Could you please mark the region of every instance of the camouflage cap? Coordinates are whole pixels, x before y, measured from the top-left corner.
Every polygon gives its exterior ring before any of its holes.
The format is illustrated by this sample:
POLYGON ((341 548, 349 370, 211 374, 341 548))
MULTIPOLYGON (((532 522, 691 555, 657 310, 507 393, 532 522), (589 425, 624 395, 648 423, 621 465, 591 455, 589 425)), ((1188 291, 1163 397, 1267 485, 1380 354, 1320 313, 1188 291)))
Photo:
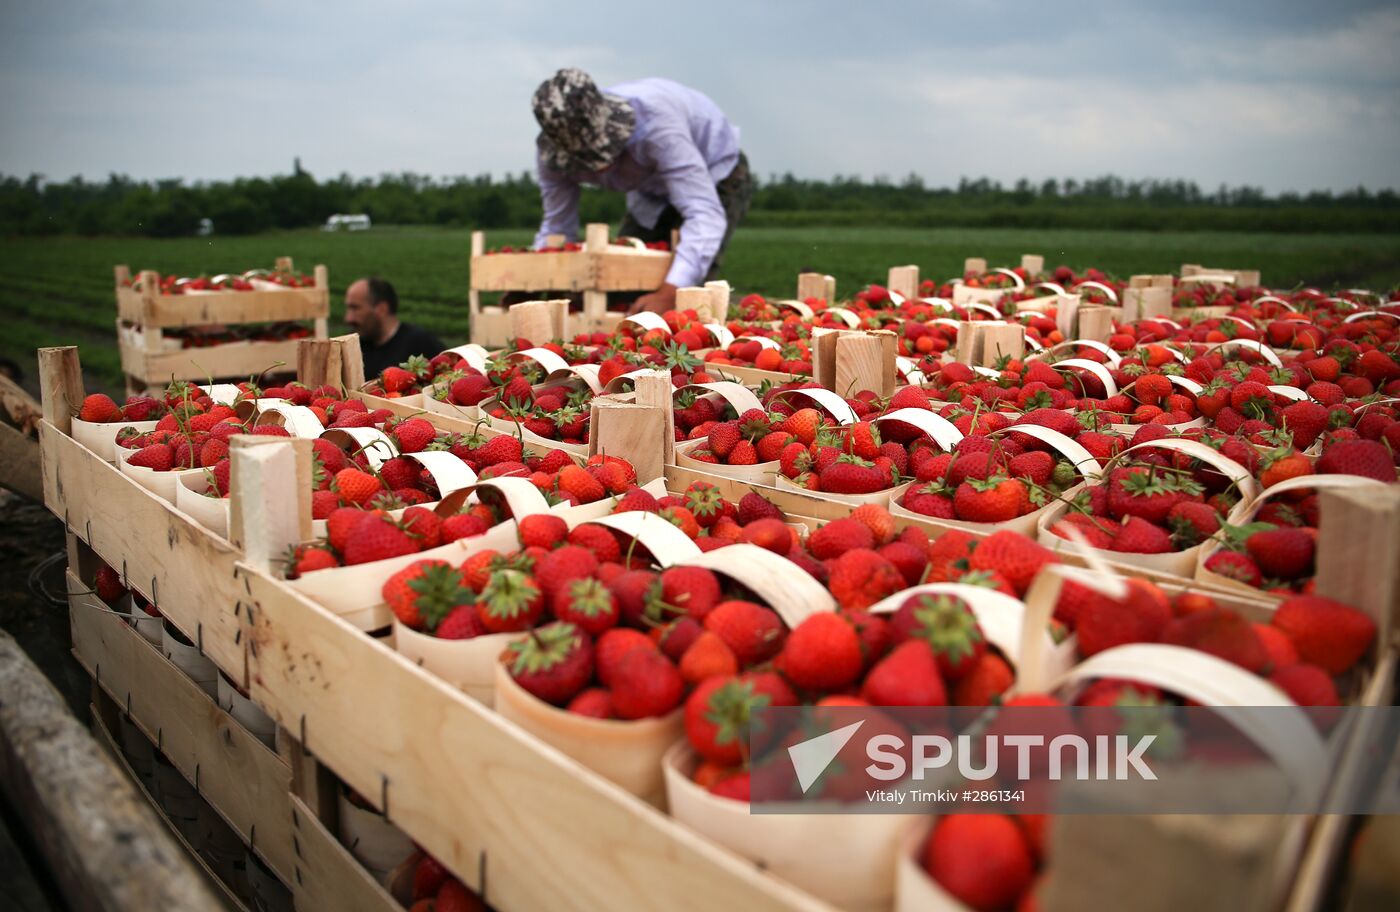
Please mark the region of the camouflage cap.
POLYGON ((537 147, 546 165, 558 171, 600 171, 612 164, 621 153, 632 133, 635 123, 635 114, 630 104, 624 99, 601 92, 591 77, 579 69, 567 68, 559 71, 541 84, 534 94, 532 102, 533 111, 542 131, 537 138, 537 147))

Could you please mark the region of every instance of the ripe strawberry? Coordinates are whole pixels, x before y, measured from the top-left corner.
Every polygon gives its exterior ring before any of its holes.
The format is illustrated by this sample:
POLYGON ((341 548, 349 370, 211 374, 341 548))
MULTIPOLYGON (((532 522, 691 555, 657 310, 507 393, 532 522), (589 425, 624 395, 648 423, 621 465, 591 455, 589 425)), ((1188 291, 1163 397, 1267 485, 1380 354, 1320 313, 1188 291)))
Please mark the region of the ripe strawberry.
POLYGON ((968 561, 969 568, 975 571, 1000 571, 1018 592, 1024 594, 1029 588, 1032 581, 1042 568, 1059 560, 1055 553, 1021 534, 1004 530, 993 534, 978 544, 968 561))
MULTIPOLYGON (((519 570, 502 568, 490 573, 477 607, 478 612, 485 627, 492 633, 513 632, 528 630, 537 622, 544 610, 544 597, 537 583, 529 576, 519 570)), ((568 625, 572 631, 577 629, 568 625)))
POLYGON ((1167 553, 1173 551, 1174 547, 1169 533, 1161 527, 1141 517, 1129 515, 1115 533, 1111 547, 1115 551, 1126 553, 1146 554, 1167 553))
POLYGON ((742 439, 736 442, 725 459, 726 464, 736 466, 743 466, 756 465, 759 461, 759 457, 754 445, 747 440, 742 439))
POLYGON ((1164 523, 1173 507, 1184 500, 1202 500, 1202 487, 1191 479, 1142 466, 1132 466, 1113 470, 1108 480, 1109 510, 1114 517, 1136 516, 1158 524, 1164 523))
POLYGON ((546 702, 556 705, 566 705, 587 683, 592 676, 594 665, 592 640, 573 625, 562 621, 555 621, 530 632, 527 636, 511 644, 502 654, 502 660, 514 680, 524 689, 546 702))
POLYGON ((863 662, 860 639, 850 622, 843 616, 828 612, 819 612, 809 616, 790 632, 778 660, 782 673, 800 689, 825 693, 843 689, 856 680, 862 670, 863 662))
POLYGON ((877 549, 877 553, 896 567, 908 586, 915 586, 923 579, 928 567, 927 548, 922 549, 903 541, 893 541, 877 549))
POLYGON ((931 646, 924 639, 912 639, 900 644, 871 668, 862 685, 860 696, 870 704, 881 706, 942 706, 947 704, 946 690, 931 646))
POLYGON ((552 609, 558 619, 572 623, 591 636, 597 637, 604 631, 616 625, 619 613, 616 599, 600 580, 587 577, 569 580, 553 590, 552 609))
POLYGON ((461 570, 444 561, 420 560, 397 572, 384 583, 380 594, 402 624, 416 630, 433 630, 456 607, 475 603, 474 594, 464 586, 461 570))
POLYGON ((392 433, 401 453, 413 453, 425 451, 436 436, 437 432, 433 425, 423 418, 409 418, 396 426, 392 433))
POLYGON ((1314 665, 1302 663, 1297 663, 1276 668, 1268 680, 1282 690, 1289 699, 1301 706, 1340 706, 1341 702, 1334 683, 1328 673, 1314 665))
POLYGON ((723 597, 718 579, 711 570, 699 567, 675 566, 665 569, 660 575, 661 599, 668 605, 696 619, 701 622, 721 602, 723 597))
POLYGON ((1245 541, 1246 550, 1265 577, 1287 580, 1295 580, 1312 575, 1315 550, 1315 541, 1313 535, 1306 531, 1296 528, 1281 528, 1256 532, 1245 541))
POLYGON ((703 622, 705 629, 718 635, 732 650, 741 667, 746 667, 769 659, 781 649, 784 635, 783 625, 777 614, 770 609, 748 601, 732 600, 722 602, 706 615, 703 622))
POLYGON ((874 536, 870 528, 853 517, 834 520, 822 526, 808 536, 807 549, 819 560, 832 560, 853 549, 873 549, 875 545, 874 536))
POLYGON ((600 500, 606 495, 606 491, 602 484, 584 469, 571 464, 560 469, 558 476, 558 486, 560 491, 568 493, 576 497, 579 503, 590 503, 600 500))
POLYGON ((1263 581, 1260 569, 1250 557, 1242 553, 1223 550, 1217 552, 1207 559, 1204 565, 1206 570, 1255 588, 1261 587, 1263 581))
POLYGON ((613 706, 617 716, 622 719, 636 719, 664 716, 680 705, 685 689, 685 682, 676 666, 664 655, 657 651, 636 649, 623 656, 611 674, 611 693, 613 706))
POLYGON ((716 634, 709 631, 702 631, 681 656, 679 663, 679 669, 684 680, 688 683, 694 685, 709 677, 717 675, 736 675, 739 669, 738 662, 729 646, 716 634))
POLYGON ((1080 655, 1088 657, 1113 647, 1136 642, 1155 642, 1172 617, 1167 599, 1156 586, 1144 580, 1131 578, 1127 580, 1128 594, 1122 601, 1106 598, 1087 600, 1078 610, 1075 626, 1080 655))
POLYGON ((780 555, 787 555, 793 549, 794 535, 785 523, 775 519, 759 519, 742 528, 740 535, 742 541, 753 544, 780 555))
POLYGON ((784 703, 774 700, 772 693, 760 692, 754 680, 739 676, 712 676, 702 681, 686 701, 684 717, 687 740, 702 758, 720 764, 731 766, 741 762, 746 748, 749 721, 752 710, 772 705, 794 705, 796 698, 784 703))
POLYGON ((1028 492, 1023 482, 1000 475, 994 475, 985 481, 973 479, 958 486, 954 495, 954 511, 958 519, 970 522, 988 523, 1001 522, 1016 518, 1030 511, 1030 504, 1028 492))
POLYGON ((414 553, 419 550, 418 542, 404 530, 399 523, 386 515, 376 512, 362 513, 363 518, 355 525, 342 553, 347 566, 361 564, 414 553))
POLYGON ((568 536, 568 543, 591 550, 599 563, 618 562, 623 555, 617 540, 607 528, 593 524, 584 524, 573 529, 568 536))
POLYGON ((455 879, 450 879, 442 885, 435 898, 432 912, 487 912, 488 907, 477 894, 466 887, 459 881, 455 879))
POLYGON ((102 393, 95 393, 85 397, 77 415, 79 420, 96 423, 104 423, 120 421, 122 417, 122 411, 111 398, 102 393))
POLYGON ((979 912, 991 912, 1010 908, 1031 886, 1035 873, 1035 864, 1030 845, 1023 830, 1010 816, 989 814, 951 814, 939 818, 922 854, 922 863, 929 876, 960 903, 979 912))
POLYGON ((1262 644, 1268 657, 1268 668, 1277 669, 1289 665, 1297 663, 1299 659, 1297 651, 1292 642, 1280 629, 1269 624, 1256 622, 1252 625, 1262 644))
POLYGON ((960 706, 991 706, 1015 683, 1014 672, 1005 660, 996 652, 988 651, 982 654, 966 673, 955 682, 952 695, 952 704, 960 706))
POLYGON ((1342 674, 1352 667, 1370 648, 1376 636, 1376 624, 1367 614, 1333 599, 1315 595, 1298 595, 1284 601, 1274 613, 1271 622, 1289 637, 1303 662, 1316 665, 1334 676, 1342 674))
POLYGON ((521 548, 537 547, 549 550, 556 548, 566 540, 569 530, 566 522, 559 516, 547 513, 528 515, 518 520, 518 531, 521 548))
POLYGON ((801 408, 788 417, 781 426, 783 430, 793 435, 802 444, 809 445, 815 440, 818 430, 822 424, 822 417, 820 412, 813 408, 801 408))
POLYGON ((828 587, 841 608, 848 611, 864 609, 906 587, 904 579, 899 570, 888 560, 872 550, 857 548, 845 552, 831 562, 828 587))
POLYGON ((1192 547, 1212 537, 1220 528, 1220 515, 1211 505, 1190 501, 1182 501, 1173 506, 1167 516, 1166 523, 1177 546, 1183 549, 1192 547))
POLYGON ((940 673, 945 680, 959 678, 969 670, 986 650, 986 638, 969 605, 960 596, 925 593, 908 597, 895 612, 890 622, 893 640, 897 643, 916 638, 926 641, 933 649, 940 673))
POLYGON ((612 719, 616 717, 610 692, 603 688, 594 687, 583 690, 567 705, 566 710, 571 713, 597 719, 612 719))
POLYGON ((674 662, 679 662, 682 655, 705 632, 701 623, 689 615, 682 615, 661 626, 652 627, 649 634, 664 654, 674 662))
POLYGON ((822 491, 837 494, 863 494, 876 492, 890 486, 893 479, 887 474, 881 473, 872 463, 857 456, 842 455, 823 469, 819 469, 818 476, 822 491))
POLYGON ((712 427, 709 434, 707 447, 718 459, 726 459, 742 438, 737 423, 733 422, 723 422, 712 427))
POLYGON ((438 639, 468 639, 482 635, 488 632, 482 623, 474 605, 461 605, 451 610, 447 616, 437 626, 435 634, 438 639))
POLYGON ((1162 630, 1160 641, 1166 644, 1194 648, 1231 662, 1257 674, 1268 667, 1268 655, 1253 626, 1236 612, 1229 609, 1220 609, 1213 612, 1200 612, 1173 619, 1162 630))
POLYGON ((386 393, 405 393, 416 385, 416 378, 414 374, 400 366, 392 366, 384 369, 380 377, 380 381, 386 393))
POLYGON ((613 679, 613 674, 621 660, 626 654, 634 649, 657 651, 657 645, 650 637, 638 630, 622 627, 614 627, 604 632, 596 642, 595 654, 598 680, 605 686, 610 686, 613 679))
MULTIPOLYGON (((612 513, 637 512, 645 512, 656 513, 660 511, 659 503, 651 493, 641 488, 633 488, 624 493, 614 508, 612 513)), ((697 515, 697 522, 704 524, 697 515)), ((691 514, 695 516, 693 508, 691 514)))
MULTIPOLYGON (((505 434, 501 434, 488 440, 481 446, 471 452, 471 458, 483 468, 504 463, 512 464, 521 462, 523 457, 523 445, 519 438, 505 434)), ((565 465, 571 462, 565 454, 565 465)))
POLYGON ((740 500, 738 506, 738 523, 742 526, 746 526, 757 519, 770 518, 782 521, 784 516, 781 510, 761 495, 755 492, 748 492, 740 500))
POLYGON ((120 576, 115 569, 104 563, 100 563, 95 576, 94 588, 99 598, 109 606, 113 606, 129 592, 123 584, 120 576))
POLYGON ((331 486, 340 496, 343 503, 364 506, 382 490, 381 482, 373 475, 355 468, 345 468, 336 474, 331 486))
POLYGON ((1326 448, 1316 464, 1316 471, 1320 474, 1342 474, 1355 475, 1388 483, 1396 482, 1396 468, 1390 452, 1384 444, 1371 440, 1343 440, 1326 448))
POLYGON ((850 518, 863 524, 869 528, 873 536, 875 546, 881 546, 893 541, 895 534, 895 525, 893 517, 885 507, 878 504, 861 504, 851 511, 850 518))

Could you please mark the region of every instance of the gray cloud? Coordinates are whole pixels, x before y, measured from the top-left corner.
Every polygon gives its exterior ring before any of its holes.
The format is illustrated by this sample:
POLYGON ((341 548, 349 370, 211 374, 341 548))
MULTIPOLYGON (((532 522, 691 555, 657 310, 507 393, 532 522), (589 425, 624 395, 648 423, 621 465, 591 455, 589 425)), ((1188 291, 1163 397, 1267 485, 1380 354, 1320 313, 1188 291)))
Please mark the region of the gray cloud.
POLYGON ((597 6, 526 3, 499 5, 411 0, 405 3, 58 3, 0 6, 0 172, 99 177, 112 170, 140 177, 217 178, 288 171, 295 154, 317 175, 411 170, 440 175, 524 170, 530 166, 534 129, 527 102, 534 85, 559 66, 582 65, 604 83, 645 75, 674 77, 710 93, 740 126, 755 170, 813 176, 921 173, 933 185, 982 174, 1005 180, 1114 173, 1262 185, 1270 190, 1400 185, 1400 11, 1394 4, 1279 2, 1173 4, 985 2, 857 4, 829 2, 713 3, 697 9, 631 2, 597 6))

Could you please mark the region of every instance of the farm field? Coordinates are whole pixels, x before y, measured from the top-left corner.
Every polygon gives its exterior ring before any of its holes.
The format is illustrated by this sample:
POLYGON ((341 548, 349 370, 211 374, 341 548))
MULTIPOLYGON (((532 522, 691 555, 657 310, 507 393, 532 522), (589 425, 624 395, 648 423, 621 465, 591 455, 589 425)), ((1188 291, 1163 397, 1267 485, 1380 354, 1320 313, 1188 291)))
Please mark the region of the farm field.
MULTIPOLYGON (((47 345, 79 343, 90 381, 113 390, 121 384, 115 340, 111 266, 120 263, 188 275, 209 274, 269 265, 275 256, 290 254, 305 271, 318 262, 330 267, 335 318, 346 286, 362 274, 377 273, 393 281, 400 293, 402 316, 431 328, 451 344, 466 340, 469 231, 391 226, 361 234, 328 234, 312 230, 232 237, 174 239, 57 237, 0 240, 9 278, 0 296, 7 327, 0 337, 0 355, 21 364, 28 385, 34 386, 34 348, 47 345)), ((810 268, 834 275, 843 296, 872 281, 882 281, 889 266, 915 262, 924 277, 942 279, 959 273, 965 256, 983 256, 992 264, 1015 263, 1023 253, 1042 253, 1048 266, 1098 267, 1116 275, 1176 271, 1183 262, 1262 270, 1265 283, 1278 288, 1303 284, 1381 288, 1400 284, 1400 235, 1282 235, 1231 233, 1002 229, 826 228, 740 228, 728 252, 723 273, 739 293, 793 294, 796 273, 810 268)), ((528 231, 488 232, 489 246, 528 244, 528 231)), ((333 318, 332 332, 344 327, 333 318)))

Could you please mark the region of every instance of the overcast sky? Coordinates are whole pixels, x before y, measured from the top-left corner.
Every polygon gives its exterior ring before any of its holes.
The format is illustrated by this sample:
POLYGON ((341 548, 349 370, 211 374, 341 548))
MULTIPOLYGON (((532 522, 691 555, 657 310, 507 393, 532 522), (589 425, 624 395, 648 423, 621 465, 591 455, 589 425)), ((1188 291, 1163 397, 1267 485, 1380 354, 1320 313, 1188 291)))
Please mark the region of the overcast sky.
POLYGON ((294 155, 317 177, 407 170, 439 176, 532 168, 534 125, 528 102, 535 85, 560 66, 582 66, 602 84, 650 75, 679 79, 711 95, 742 130, 742 142, 757 173, 826 178, 838 173, 899 178, 913 170, 934 186, 984 174, 1003 181, 1060 176, 1186 177, 1210 189, 1223 182, 1286 189, 1400 186, 1400 4, 1301 0, 1145 3, 1020 0, 907 3, 802 2, 486 3, 407 0, 392 2, 92 2, 0 3, 0 173, 101 178, 114 171, 142 178, 213 179, 289 172, 294 155))

